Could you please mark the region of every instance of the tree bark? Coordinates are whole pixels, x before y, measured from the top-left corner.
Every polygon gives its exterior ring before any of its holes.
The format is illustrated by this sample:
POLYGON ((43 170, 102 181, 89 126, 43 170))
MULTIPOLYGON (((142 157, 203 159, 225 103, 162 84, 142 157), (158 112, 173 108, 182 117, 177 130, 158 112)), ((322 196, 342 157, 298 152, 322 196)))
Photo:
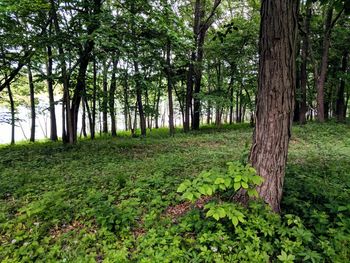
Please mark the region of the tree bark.
MULTIPOLYGON (((336 115, 337 121, 341 122, 345 122, 345 80, 343 76, 341 79, 339 88, 337 93, 336 108, 336 115)), ((346 71, 347 73, 348 61, 349 51, 347 50, 345 50, 342 59, 342 68, 341 70, 345 77, 346 71)))
POLYGON ((79 112, 80 103, 82 98, 82 94, 85 88, 86 82, 86 74, 87 68, 91 58, 91 53, 93 49, 95 44, 93 34, 99 27, 100 23, 97 17, 101 11, 102 0, 94 0, 92 8, 88 11, 90 20, 87 27, 87 32, 88 38, 84 44, 80 53, 79 60, 79 67, 77 81, 73 95, 71 108, 73 132, 73 143, 75 143, 77 139, 77 128, 79 112))
POLYGON ((259 51, 260 57, 259 69, 256 123, 250 155, 250 162, 260 176, 264 177, 264 183, 257 189, 260 197, 276 212, 280 212, 280 207, 287 157, 293 114, 294 105, 295 77, 295 50, 297 27, 297 23, 298 1, 290 0, 281 0, 279 1, 269 0, 262 1, 261 12, 260 45, 259 51))
POLYGON ((320 123, 324 122, 325 120, 324 98, 325 94, 325 83, 327 74, 328 62, 330 42, 331 30, 333 11, 333 6, 329 7, 326 14, 325 25, 325 30, 323 38, 322 55, 322 57, 320 71, 319 75, 317 77, 317 118, 320 123))
MULTIPOLYGON (((52 141, 56 141, 58 140, 57 131, 57 127, 55 109, 54 93, 53 86, 53 81, 52 70, 53 66, 52 51, 52 47, 49 45, 47 45, 47 54, 48 58, 47 65, 47 83, 49 99, 49 103, 50 121, 50 140, 52 141)), ((51 27, 50 30, 49 34, 51 34, 51 27)))
MULTIPOLYGON (((63 85, 63 89, 62 114, 62 138, 63 142, 74 143, 73 128, 72 121, 72 117, 70 109, 70 103, 69 84, 67 71, 65 58, 65 54, 61 40, 57 42, 58 47, 60 64, 61 70, 61 76, 63 85)), ((50 0, 51 8, 51 14, 53 18, 54 25, 57 37, 58 35, 59 37, 61 33, 59 23, 56 11, 56 6, 54 0, 50 0)))
POLYGON ((30 141, 33 142, 35 141, 35 133, 36 121, 35 102, 35 93, 33 79, 31 67, 30 62, 28 65, 28 79, 30 91, 30 99, 31 117, 31 130, 30 141))
MULTIPOLYGON (((10 103, 11 119, 11 145, 14 145, 15 143, 15 106, 13 96, 10 85, 8 82, 7 87, 9 98, 10 103)), ((7 76, 4 78, 7 79, 7 76)))
POLYGON ((139 65, 137 61, 135 59, 134 61, 134 67, 136 79, 136 91, 137 103, 140 119, 141 136, 145 137, 146 135, 146 123, 143 105, 142 100, 142 91, 140 75, 139 69, 139 65))
POLYGON ((97 90, 97 70, 96 59, 94 59, 93 62, 93 89, 92 114, 92 123, 90 128, 91 132, 91 139, 93 140, 95 139, 96 121, 96 108, 97 90))
POLYGON ((109 94, 109 108, 111 120, 111 131, 112 137, 116 137, 117 135, 116 119, 115 112, 115 102, 116 82, 116 74, 118 62, 118 60, 119 59, 115 58, 113 60, 113 65, 111 81, 110 89, 109 94))
POLYGON ((169 131, 171 136, 173 136, 175 133, 174 122, 174 112, 173 105, 172 86, 171 67, 171 43, 169 38, 167 41, 167 53, 167 71, 166 69, 167 75, 167 84, 169 111, 169 131))
POLYGON ((311 15, 312 15, 311 7, 308 5, 306 8, 306 15, 304 21, 304 32, 302 35, 302 48, 301 55, 300 78, 300 89, 301 93, 300 112, 299 121, 301 125, 306 124, 307 102, 307 68, 309 53, 309 40, 311 15))
POLYGON ((103 68, 103 89, 102 108, 102 113, 103 129, 103 133, 107 134, 108 132, 108 91, 108 84, 107 79, 109 63, 106 62, 108 61, 104 61, 103 68))

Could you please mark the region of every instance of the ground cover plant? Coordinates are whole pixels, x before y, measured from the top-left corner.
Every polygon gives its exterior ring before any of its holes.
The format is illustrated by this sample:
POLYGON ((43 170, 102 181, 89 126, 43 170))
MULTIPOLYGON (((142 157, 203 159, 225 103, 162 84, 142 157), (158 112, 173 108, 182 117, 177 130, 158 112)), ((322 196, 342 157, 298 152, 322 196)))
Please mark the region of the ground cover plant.
POLYGON ((348 126, 333 123, 320 125, 311 123, 305 126, 294 127, 289 154, 281 215, 276 214, 259 202, 251 202, 246 208, 234 203, 229 194, 220 194, 221 200, 229 201, 245 217, 236 224, 228 217, 207 216, 207 198, 192 203, 183 198, 177 190, 185 180, 193 181, 204 171, 215 169, 222 172, 227 171, 227 162, 244 162, 251 141, 252 129, 247 125, 228 126, 218 130, 212 127, 204 127, 201 131, 187 134, 177 133, 175 137, 168 137, 168 130, 154 130, 145 138, 131 138, 125 133, 116 138, 100 138, 95 141, 82 141, 73 146, 47 142, 0 147, 0 261, 5 262, 255 262, 348 262, 350 258, 350 130, 348 126))

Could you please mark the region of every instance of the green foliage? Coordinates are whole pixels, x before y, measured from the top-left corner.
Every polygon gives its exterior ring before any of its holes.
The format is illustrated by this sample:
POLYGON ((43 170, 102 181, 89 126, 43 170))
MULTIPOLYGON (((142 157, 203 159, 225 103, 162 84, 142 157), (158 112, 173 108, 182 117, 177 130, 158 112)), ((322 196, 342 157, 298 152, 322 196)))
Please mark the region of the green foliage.
POLYGON ((255 169, 248 165, 244 166, 238 162, 229 162, 227 171, 223 173, 218 170, 214 169, 200 173, 198 177, 191 182, 190 180, 186 180, 178 187, 177 191, 183 194, 183 198, 192 201, 198 200, 201 196, 210 196, 214 194, 218 191, 227 191, 232 190, 237 191, 241 189, 245 189, 250 197, 257 197, 258 194, 255 187, 260 185, 264 181, 260 176, 256 175, 255 169))
POLYGON ((178 133, 170 139, 166 130, 152 131, 146 139, 130 138, 129 134, 122 134, 117 138, 99 138, 94 142, 83 140, 73 147, 54 143, 23 144, 12 147, 0 146, 0 262, 214 262, 350 262, 350 209, 349 205, 350 159, 350 133, 348 125, 331 124, 312 124, 293 128, 281 215, 273 214, 269 208, 259 202, 250 202, 246 208, 236 204, 230 199, 234 192, 234 180, 254 186, 253 171, 247 166, 237 163, 226 164, 231 160, 239 160, 251 135, 251 129, 246 125, 225 126, 218 130, 205 126, 204 131, 185 134, 178 133), (169 208, 177 208, 183 201, 177 189, 181 182, 191 182, 182 190, 193 188, 194 194, 200 191, 193 181, 207 177, 197 171, 206 170, 208 180, 215 185, 210 202, 199 208, 193 207, 185 213, 176 215, 169 214, 169 208), (224 185, 227 178, 231 179, 230 184, 224 185))

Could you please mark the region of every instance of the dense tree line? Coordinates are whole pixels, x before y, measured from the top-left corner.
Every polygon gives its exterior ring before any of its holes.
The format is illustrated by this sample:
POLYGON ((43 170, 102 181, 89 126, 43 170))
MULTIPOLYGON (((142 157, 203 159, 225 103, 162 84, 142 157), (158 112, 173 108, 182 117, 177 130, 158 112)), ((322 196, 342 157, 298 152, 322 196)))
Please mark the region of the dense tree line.
POLYGON ((0 3, 0 43, 1 67, 0 93, 3 103, 9 103, 10 115, 2 118, 12 124, 12 143, 14 143, 14 126, 19 122, 16 118, 16 108, 23 93, 28 95, 32 121, 30 141, 35 141, 37 105, 37 95, 45 93, 49 99, 50 129, 50 139, 54 141, 61 137, 63 142, 72 144, 76 142, 80 134, 94 138, 97 130, 117 136, 117 115, 122 114, 126 129, 134 135, 139 127, 142 136, 146 136, 146 130, 159 127, 161 101, 166 99, 169 132, 172 136, 175 131, 175 115, 179 114, 185 132, 199 129, 201 123, 216 124, 250 121, 256 126, 250 160, 259 173, 268 181, 259 190, 260 195, 278 212, 292 120, 305 124, 307 120, 317 119, 320 123, 332 117, 343 123, 348 113, 350 93, 349 82, 349 63, 350 37, 349 2, 342 0, 316 1, 300 1, 284 0, 274 4, 270 1, 248 0, 244 1, 204 0, 186 1, 160 0, 156 1, 140 0, 94 0, 64 1, 48 0, 22 1, 7 0, 0 3), (58 106, 62 111, 62 134, 58 134, 56 112, 58 106), (117 103, 123 113, 116 110, 117 103))

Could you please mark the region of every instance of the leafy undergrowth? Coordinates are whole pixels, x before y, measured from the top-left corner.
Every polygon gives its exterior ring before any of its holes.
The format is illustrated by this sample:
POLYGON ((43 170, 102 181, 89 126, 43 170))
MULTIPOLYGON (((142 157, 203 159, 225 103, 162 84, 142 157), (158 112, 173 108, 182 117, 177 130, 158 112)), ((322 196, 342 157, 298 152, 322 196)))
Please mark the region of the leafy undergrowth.
POLYGON ((7 262, 256 262, 350 262, 350 130, 348 126, 333 124, 310 124, 303 127, 295 127, 291 143, 283 203, 283 214, 279 216, 272 213, 264 206, 258 203, 251 203, 248 208, 237 207, 244 215, 244 221, 235 226, 224 218, 217 221, 213 218, 207 218, 202 204, 191 204, 181 199, 181 195, 176 190, 185 179, 192 180, 202 171, 214 168, 225 169, 227 162, 240 160, 245 157, 251 138, 251 130, 247 125, 226 127, 218 131, 207 126, 202 132, 185 135, 180 133, 169 139, 166 130, 152 131, 147 139, 129 138, 124 134, 117 138, 101 138, 93 142, 84 140, 75 146, 64 146, 59 143, 39 143, 0 148, 0 261, 7 262))

